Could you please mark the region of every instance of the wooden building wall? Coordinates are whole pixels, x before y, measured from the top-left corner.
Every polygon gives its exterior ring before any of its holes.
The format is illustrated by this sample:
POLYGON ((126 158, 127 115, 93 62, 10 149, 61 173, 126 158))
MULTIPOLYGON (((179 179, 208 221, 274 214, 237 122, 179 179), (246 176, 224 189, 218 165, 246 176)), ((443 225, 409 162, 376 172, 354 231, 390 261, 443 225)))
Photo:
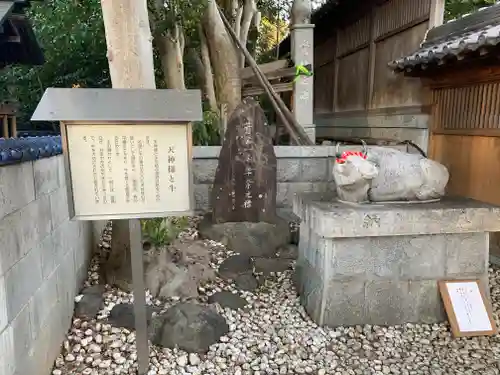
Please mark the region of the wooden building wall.
POLYGON ((456 195, 465 196, 500 205, 500 66, 472 69, 468 72, 451 72, 437 80, 433 80, 430 84, 432 91, 433 109, 431 122, 430 157, 446 165, 449 169, 451 178, 448 187, 449 193, 456 195))
MULTIPOLYGON (((472 68, 468 71, 451 71, 437 80, 431 81, 433 109, 431 120, 431 129, 429 157, 444 164, 449 169, 450 179, 447 189, 450 195, 464 196, 490 203, 500 205, 500 65, 496 67, 472 68)), ((500 264, 500 233, 494 233, 490 240, 490 254, 494 262, 500 264)))
POLYGON ((336 29, 332 29, 332 35, 325 41, 315 46, 315 113, 320 116, 316 126, 342 126, 343 119, 347 117, 351 118, 361 115, 374 116, 387 114, 400 115, 399 108, 405 113, 409 107, 415 110, 409 114, 420 114, 428 103, 425 89, 418 78, 409 78, 393 72, 387 65, 390 61, 413 52, 419 47, 429 27, 442 22, 442 17, 438 13, 445 7, 442 0, 387 0, 385 1, 371 1, 364 11, 356 16, 354 21, 341 25, 336 29))

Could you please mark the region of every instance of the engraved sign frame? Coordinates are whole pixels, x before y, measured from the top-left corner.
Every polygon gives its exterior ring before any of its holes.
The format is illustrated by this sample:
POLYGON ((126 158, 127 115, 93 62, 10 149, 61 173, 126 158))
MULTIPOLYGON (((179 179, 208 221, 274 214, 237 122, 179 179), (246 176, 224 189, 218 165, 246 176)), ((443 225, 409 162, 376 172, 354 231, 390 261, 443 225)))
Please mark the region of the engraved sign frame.
POLYGON ((69 212, 71 220, 103 220, 140 219, 173 216, 193 216, 195 204, 192 170, 192 122, 203 119, 200 90, 133 89, 47 88, 32 117, 31 121, 56 121, 60 124, 69 212))
POLYGON ((190 123, 174 122, 163 123, 155 122, 143 122, 135 121, 134 123, 122 122, 107 122, 101 121, 98 123, 94 122, 74 121, 61 121, 60 124, 66 182, 68 205, 70 218, 73 220, 88 220, 92 221, 99 220, 111 220, 142 219, 172 216, 193 216, 195 204, 194 199, 194 189, 192 169, 192 128, 190 123), (111 125, 117 125, 127 127, 132 126, 139 127, 149 125, 167 127, 174 125, 181 125, 185 127, 186 131, 187 161, 187 172, 189 177, 187 185, 187 191, 183 194, 188 194, 189 206, 187 210, 174 211, 164 210, 166 211, 143 212, 131 211, 127 213, 117 213, 109 212, 104 214, 98 213, 87 215, 78 215, 75 209, 76 204, 75 200, 80 199, 76 195, 73 187, 74 183, 72 176, 76 168, 72 164, 68 133, 68 127, 73 126, 99 126, 105 127, 111 125))
POLYGON ((492 306, 487 296, 483 283, 478 279, 468 279, 464 280, 442 280, 438 282, 439 289, 450 324, 452 333, 455 338, 461 337, 484 336, 494 335, 498 333, 498 328, 493 317, 493 313, 492 306), (479 291, 480 296, 478 296, 482 302, 481 311, 483 316, 488 319, 491 329, 479 330, 462 330, 459 325, 457 310, 458 306, 454 305, 448 285, 459 284, 470 284, 479 291))

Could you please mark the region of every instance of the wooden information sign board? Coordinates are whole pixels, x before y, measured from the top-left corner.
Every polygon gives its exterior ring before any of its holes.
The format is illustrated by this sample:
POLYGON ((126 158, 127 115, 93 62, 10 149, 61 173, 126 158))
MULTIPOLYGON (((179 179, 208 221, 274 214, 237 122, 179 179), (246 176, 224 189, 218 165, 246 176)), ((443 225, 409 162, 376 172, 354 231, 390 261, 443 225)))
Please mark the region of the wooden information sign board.
POLYGON ((201 93, 197 90, 99 89, 47 89, 31 120, 60 121, 70 215, 72 219, 87 220, 133 219, 191 215, 194 209, 193 188, 191 181, 191 150, 192 146, 190 122, 202 120, 201 93))
POLYGON ((449 320, 454 337, 492 335, 497 333, 497 328, 493 318, 491 305, 486 296, 484 289, 479 280, 449 280, 449 281, 439 281, 439 288, 449 320))
POLYGON ((73 203, 70 208, 75 219, 84 220, 122 219, 171 216, 192 214, 191 167, 190 127, 185 125, 155 124, 131 125, 109 124, 100 125, 92 124, 64 123, 67 158, 70 173, 69 181, 72 191, 73 203))
POLYGON ((146 375, 149 365, 149 356, 142 245, 140 218, 190 215, 193 211, 193 193, 191 179, 191 131, 190 122, 202 120, 201 94, 199 90, 98 89, 52 89, 47 89, 32 117, 32 121, 60 121, 69 210, 72 220, 91 220, 129 219, 130 245, 134 300, 134 313, 138 359, 138 374, 146 375))

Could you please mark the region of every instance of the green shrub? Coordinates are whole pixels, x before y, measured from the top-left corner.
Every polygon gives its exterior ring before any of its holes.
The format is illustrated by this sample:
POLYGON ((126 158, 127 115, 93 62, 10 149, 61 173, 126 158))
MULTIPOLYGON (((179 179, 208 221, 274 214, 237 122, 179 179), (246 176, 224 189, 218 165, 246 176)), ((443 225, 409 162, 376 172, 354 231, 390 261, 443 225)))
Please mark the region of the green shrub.
POLYGON ((162 247, 171 244, 188 225, 188 221, 187 217, 173 218, 170 217, 166 218, 158 218, 142 220, 141 225, 143 239, 155 247, 162 247))

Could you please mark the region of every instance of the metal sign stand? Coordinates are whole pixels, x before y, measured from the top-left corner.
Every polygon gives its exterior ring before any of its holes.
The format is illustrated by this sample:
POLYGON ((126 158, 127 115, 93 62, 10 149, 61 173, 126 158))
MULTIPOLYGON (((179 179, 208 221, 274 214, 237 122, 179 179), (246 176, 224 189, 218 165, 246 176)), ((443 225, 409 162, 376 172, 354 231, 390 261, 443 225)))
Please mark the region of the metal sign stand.
POLYGON ((143 254, 141 238, 142 238, 140 220, 132 218, 129 222, 131 263, 133 285, 134 307, 134 313, 136 333, 136 342, 138 357, 138 375, 146 375, 149 367, 149 352, 148 333, 147 320, 146 299, 144 277, 143 254))

